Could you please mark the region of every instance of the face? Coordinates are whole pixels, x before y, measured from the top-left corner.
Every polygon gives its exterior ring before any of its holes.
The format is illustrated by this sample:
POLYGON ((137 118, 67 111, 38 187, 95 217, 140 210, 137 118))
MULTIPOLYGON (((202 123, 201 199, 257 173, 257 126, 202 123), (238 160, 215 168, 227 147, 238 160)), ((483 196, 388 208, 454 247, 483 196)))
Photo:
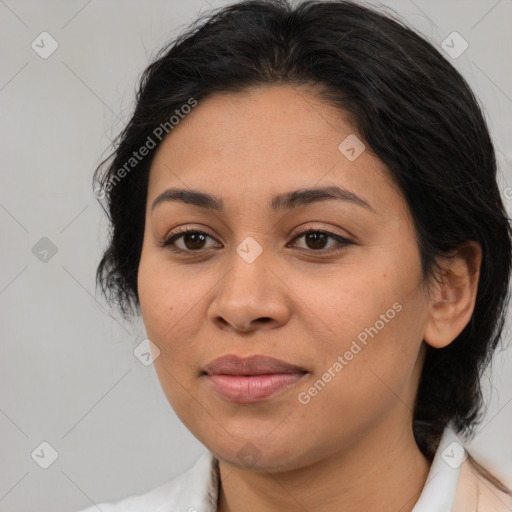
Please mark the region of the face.
POLYGON ((219 459, 240 467, 248 464, 256 471, 299 468, 336 455, 366 435, 410 425, 415 391, 421 369, 422 341, 428 306, 421 278, 420 256, 408 207, 380 161, 367 147, 362 152, 354 129, 343 112, 322 101, 310 90, 274 85, 241 93, 215 94, 202 101, 164 139, 151 165, 145 227, 138 279, 140 306, 148 337, 161 351, 154 363, 161 385, 173 409, 189 430, 219 459), (204 374, 205 367, 219 356, 269 356, 297 367, 291 373, 279 373, 273 366, 267 377, 204 374), (218 208, 190 198, 197 191, 215 196, 218 208), (286 198, 291 191, 315 188, 316 192, 286 198), (169 189, 185 189, 189 196, 163 195, 169 189))

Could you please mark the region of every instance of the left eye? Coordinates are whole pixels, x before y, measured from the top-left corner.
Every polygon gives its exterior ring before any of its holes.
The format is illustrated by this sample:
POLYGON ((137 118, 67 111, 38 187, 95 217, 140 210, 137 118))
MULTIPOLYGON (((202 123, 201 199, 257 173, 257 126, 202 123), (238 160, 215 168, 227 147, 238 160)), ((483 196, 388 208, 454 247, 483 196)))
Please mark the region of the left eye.
MULTIPOLYGON (((351 243, 350 241, 336 234, 327 231, 321 230, 317 230, 313 229, 311 230, 303 231, 297 236, 293 239, 296 240, 305 237, 305 243, 314 245, 311 247, 306 247, 306 249, 311 249, 315 251, 324 250, 326 249, 325 245, 329 239, 334 240, 338 243, 333 246, 335 248, 339 248, 336 246, 343 246, 351 243)), ((332 249, 333 247, 330 247, 326 250, 332 249)))
MULTIPOLYGON (((315 252, 335 250, 352 243, 343 237, 334 233, 322 230, 313 229, 303 231, 294 237, 293 242, 304 237, 305 243, 310 245, 304 248, 315 252), (337 241, 334 247, 325 247, 329 239, 337 241)), ((172 235, 161 243, 159 245, 178 252, 198 252, 202 249, 207 238, 214 240, 209 234, 203 231, 192 229, 187 229, 172 235), (183 243, 184 247, 179 247, 175 244, 179 240, 183 243)))

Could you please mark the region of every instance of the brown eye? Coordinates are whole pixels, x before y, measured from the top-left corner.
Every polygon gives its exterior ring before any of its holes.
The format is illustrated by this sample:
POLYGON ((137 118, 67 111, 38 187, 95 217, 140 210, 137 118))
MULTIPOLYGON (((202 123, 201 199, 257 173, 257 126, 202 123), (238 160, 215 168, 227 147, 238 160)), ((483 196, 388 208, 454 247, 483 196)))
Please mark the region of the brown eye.
POLYGON ((308 248, 315 249, 324 249, 330 237, 324 233, 316 232, 309 232, 302 236, 306 237, 304 239, 308 248))
POLYGON ((203 231, 192 229, 186 229, 167 238, 164 242, 160 244, 162 247, 166 247, 172 250, 187 252, 196 252, 205 248, 204 246, 207 239, 212 237, 203 231), (182 247, 177 246, 175 242, 179 240, 182 241, 182 247))
MULTIPOLYGON (((301 232, 294 238, 293 242, 303 237, 306 245, 307 246, 298 248, 311 252, 328 253, 332 251, 340 250, 352 242, 332 232, 316 229, 309 229, 301 232), (329 247, 329 241, 334 241, 335 243, 329 247)), ((175 233, 159 244, 161 246, 176 252, 187 253, 199 252, 212 247, 206 247, 207 239, 215 239, 210 235, 204 231, 188 228, 175 233), (181 246, 176 243, 179 241, 181 246)))
POLYGON ((346 245, 351 243, 350 241, 334 233, 322 230, 315 229, 303 230, 299 235, 294 238, 295 241, 303 237, 306 244, 305 249, 318 252, 323 251, 328 252, 333 249, 336 250, 341 248, 346 245), (328 247, 329 239, 334 240, 337 242, 334 246, 328 247))
POLYGON ((182 235, 183 242, 187 249, 195 250, 203 248, 207 235, 200 233, 189 233, 182 235))

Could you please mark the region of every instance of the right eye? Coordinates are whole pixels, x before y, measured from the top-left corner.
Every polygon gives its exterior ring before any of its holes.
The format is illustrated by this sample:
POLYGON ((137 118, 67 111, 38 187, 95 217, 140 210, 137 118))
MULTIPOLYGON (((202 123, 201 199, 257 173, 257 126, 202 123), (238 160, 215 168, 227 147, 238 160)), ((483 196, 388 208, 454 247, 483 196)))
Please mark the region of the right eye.
POLYGON ((172 234, 162 242, 158 244, 160 247, 164 247, 177 252, 197 252, 202 250, 206 239, 209 238, 214 239, 209 234, 203 231, 191 228, 187 228, 172 234), (179 240, 183 243, 184 247, 179 247, 174 243, 179 240))

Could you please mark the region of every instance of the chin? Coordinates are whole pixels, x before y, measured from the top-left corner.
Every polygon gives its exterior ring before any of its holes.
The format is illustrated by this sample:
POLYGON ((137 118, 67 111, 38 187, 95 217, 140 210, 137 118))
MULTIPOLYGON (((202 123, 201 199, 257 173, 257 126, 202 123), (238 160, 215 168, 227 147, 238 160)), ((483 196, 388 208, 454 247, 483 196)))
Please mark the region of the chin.
POLYGON ((288 437, 288 443, 280 441, 280 439, 252 440, 247 436, 245 441, 234 441, 229 438, 225 444, 219 446, 218 439, 216 445, 204 443, 216 458, 236 468, 250 470, 256 472, 273 472, 286 471, 300 468, 307 464, 306 459, 310 459, 305 454, 297 453, 296 446, 302 446, 300 438, 295 441, 288 437))

